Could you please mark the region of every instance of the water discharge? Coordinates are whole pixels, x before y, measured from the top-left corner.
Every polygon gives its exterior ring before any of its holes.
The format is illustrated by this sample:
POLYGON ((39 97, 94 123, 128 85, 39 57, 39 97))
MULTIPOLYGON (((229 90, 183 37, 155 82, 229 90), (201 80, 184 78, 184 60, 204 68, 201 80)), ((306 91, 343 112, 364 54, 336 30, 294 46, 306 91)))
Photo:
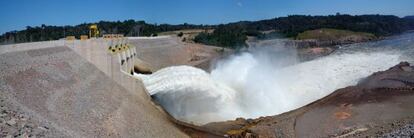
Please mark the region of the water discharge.
POLYGON ((177 66, 165 68, 158 71, 151 75, 135 75, 141 78, 150 94, 175 118, 183 121, 201 125, 211 122, 230 120, 240 117, 249 118, 253 118, 264 116, 274 115, 293 110, 310 103, 331 93, 337 89, 356 84, 360 79, 378 71, 385 70, 401 61, 401 55, 397 52, 362 52, 352 52, 336 53, 315 60, 299 63, 287 60, 293 58, 275 58, 275 53, 269 52, 247 52, 239 54, 218 62, 213 70, 209 73, 197 68, 186 66, 177 66))

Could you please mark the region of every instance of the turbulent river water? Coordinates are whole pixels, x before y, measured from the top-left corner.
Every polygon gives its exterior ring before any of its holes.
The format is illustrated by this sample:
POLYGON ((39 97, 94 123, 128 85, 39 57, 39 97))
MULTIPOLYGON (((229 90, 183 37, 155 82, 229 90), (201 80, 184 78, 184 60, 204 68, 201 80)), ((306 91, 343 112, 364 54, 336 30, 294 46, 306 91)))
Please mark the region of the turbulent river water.
POLYGON ((233 55, 228 58, 218 61, 210 73, 190 66, 175 66, 162 69, 150 75, 135 75, 142 79, 147 90, 172 116, 179 120, 200 125, 212 122, 236 119, 237 117, 252 118, 280 114, 300 107, 324 97, 337 89, 356 84, 361 79, 375 72, 384 70, 403 61, 414 62, 414 33, 409 33, 397 36, 381 41, 355 44, 343 46, 330 55, 306 62, 297 62, 296 53, 293 49, 277 50, 280 44, 261 48, 256 48, 249 51, 233 55))

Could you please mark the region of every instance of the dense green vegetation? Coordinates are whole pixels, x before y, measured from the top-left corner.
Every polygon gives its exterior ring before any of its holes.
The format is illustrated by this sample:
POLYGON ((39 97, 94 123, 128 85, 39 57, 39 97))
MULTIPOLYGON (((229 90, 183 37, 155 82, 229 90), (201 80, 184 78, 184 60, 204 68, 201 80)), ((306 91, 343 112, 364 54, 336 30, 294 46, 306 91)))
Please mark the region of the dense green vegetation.
POLYGON ((247 35, 252 36, 256 36, 259 38, 266 38, 266 34, 261 33, 260 31, 273 30, 287 37, 291 37, 296 38, 298 34, 308 30, 313 30, 323 28, 328 28, 353 31, 358 32, 364 32, 373 34, 377 36, 387 36, 401 33, 408 30, 414 29, 414 19, 409 17, 404 18, 400 18, 396 16, 388 15, 362 15, 356 16, 338 14, 334 15, 326 16, 316 16, 294 15, 286 17, 282 17, 266 20, 250 22, 245 21, 234 23, 232 23, 220 26, 221 30, 226 30, 225 28, 231 29, 231 31, 226 31, 214 32, 211 34, 201 34, 196 37, 196 42, 227 47, 243 46, 245 40, 247 35), (227 41, 231 39, 235 41, 227 41))
POLYGON ((408 26, 411 27, 408 29, 413 30, 414 30, 414 16, 407 16, 403 18, 405 19, 404 20, 407 22, 408 22, 408 26))
POLYGON ((161 32, 179 30, 185 29, 204 28, 211 28, 211 26, 204 25, 200 25, 182 24, 178 25, 160 24, 161 25, 153 24, 149 24, 143 21, 127 20, 122 22, 120 21, 113 22, 107 21, 101 21, 97 23, 84 23, 79 25, 73 26, 54 26, 44 25, 33 27, 27 26, 25 30, 7 32, 0 36, 0 44, 15 43, 30 42, 52 40, 56 40, 62 38, 66 36, 76 36, 77 39, 82 35, 89 35, 89 29, 88 29, 91 24, 97 24, 101 34, 123 34, 126 36, 155 36, 161 32))
POLYGON ((241 26, 235 25, 228 26, 224 25, 220 25, 211 33, 209 33, 203 32, 196 36, 194 39, 195 42, 202 43, 209 45, 213 45, 225 47, 230 48, 238 48, 246 45, 245 42, 247 34, 243 29, 241 26))
MULTIPOLYGON (((340 14, 325 16, 316 16, 294 15, 259 21, 244 21, 233 23, 218 25, 200 25, 182 24, 178 25, 160 24, 150 24, 140 21, 129 20, 121 22, 120 21, 114 22, 103 21, 96 23, 102 34, 120 33, 129 36, 154 36, 161 32, 169 31, 173 31, 185 29, 214 29, 213 33, 204 32, 195 37, 195 42, 231 48, 239 48, 245 46, 245 41, 248 36, 255 36, 262 39, 268 38, 267 34, 262 33, 262 31, 273 30, 278 34, 288 37, 296 38, 298 34, 308 30, 313 30, 323 28, 328 28, 370 33, 379 36, 387 36, 401 33, 405 31, 414 29, 414 18, 410 16, 404 18, 400 18, 396 16, 388 15, 360 15, 356 16, 340 14)), ((0 36, 0 44, 9 43, 15 43, 39 41, 59 39, 69 35, 73 35, 77 37, 81 35, 88 34, 88 27, 91 23, 86 23, 74 26, 51 26, 45 25, 33 27, 28 26, 25 30, 8 32, 0 36)), ((274 33, 269 34, 274 35, 274 33)))
POLYGON ((410 27, 407 20, 400 18, 396 16, 382 15, 366 15, 356 16, 346 15, 336 14, 338 15, 322 16, 309 16, 295 15, 286 17, 282 17, 269 20, 260 21, 253 24, 258 28, 263 29, 273 29, 278 30, 282 33, 289 37, 295 37, 299 33, 303 32, 307 30, 312 30, 322 28, 331 28, 336 29, 349 30, 359 32, 366 32, 374 34, 378 36, 386 36, 401 33, 411 28, 410 27))

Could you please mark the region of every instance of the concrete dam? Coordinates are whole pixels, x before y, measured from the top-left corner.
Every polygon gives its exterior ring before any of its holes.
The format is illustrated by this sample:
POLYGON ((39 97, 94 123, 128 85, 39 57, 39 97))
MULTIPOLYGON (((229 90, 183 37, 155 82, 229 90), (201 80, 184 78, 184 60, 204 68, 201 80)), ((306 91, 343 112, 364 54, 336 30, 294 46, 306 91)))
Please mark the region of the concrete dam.
POLYGON ((48 132, 45 137, 188 137, 171 121, 166 113, 156 107, 140 81, 127 75, 133 68, 133 58, 152 63, 152 69, 156 70, 163 67, 188 63, 185 47, 174 38, 164 37, 157 38, 132 38, 127 40, 131 46, 129 50, 118 54, 111 53, 109 47, 122 43, 114 40, 97 39, 81 40, 63 40, 5 45, 0 47, 0 85, 1 99, 11 110, 28 116, 34 124, 48 128, 48 132))

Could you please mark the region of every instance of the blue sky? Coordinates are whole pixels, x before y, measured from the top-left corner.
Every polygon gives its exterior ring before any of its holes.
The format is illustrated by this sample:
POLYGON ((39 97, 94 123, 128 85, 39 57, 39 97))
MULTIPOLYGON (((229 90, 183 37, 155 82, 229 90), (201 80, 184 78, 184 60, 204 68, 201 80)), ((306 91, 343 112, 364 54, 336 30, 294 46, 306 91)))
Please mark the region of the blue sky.
POLYGON ((320 15, 334 14, 337 12, 349 14, 390 14, 399 16, 414 15, 414 0, 284 0, 286 1, 278 0, 0 0, 0 34, 12 30, 19 30, 23 29, 27 26, 38 26, 42 24, 51 25, 74 25, 86 22, 96 22, 102 20, 113 21, 130 19, 141 20, 152 23, 162 23, 179 24, 183 23, 204 24, 214 24, 225 23, 243 20, 259 20, 295 14, 320 15))

